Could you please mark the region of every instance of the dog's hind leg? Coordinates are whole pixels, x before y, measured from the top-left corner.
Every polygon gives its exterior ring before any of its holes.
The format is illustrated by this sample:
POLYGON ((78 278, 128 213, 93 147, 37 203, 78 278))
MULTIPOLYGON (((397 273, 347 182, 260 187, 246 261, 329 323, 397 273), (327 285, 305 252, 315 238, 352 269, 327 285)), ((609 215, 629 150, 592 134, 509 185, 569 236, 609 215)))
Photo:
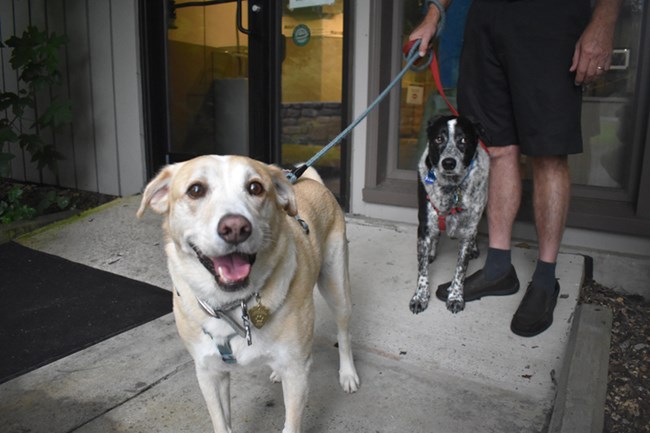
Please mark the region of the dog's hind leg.
POLYGON ((230 395, 230 373, 226 372, 217 373, 209 372, 197 365, 196 370, 197 378, 210 415, 215 433, 227 433, 231 432, 230 395))
POLYGON ((354 363, 351 345, 351 338, 349 328, 352 306, 348 266, 348 254, 347 241, 344 230, 342 235, 335 232, 327 241, 326 256, 323 261, 318 282, 319 291, 326 301, 335 317, 337 328, 337 335, 339 354, 339 378, 340 384, 344 391, 350 393, 358 390, 360 382, 354 363))
POLYGON ((455 273, 448 291, 448 295, 446 305, 447 309, 453 313, 458 313, 464 309, 465 303, 463 296, 463 288, 468 264, 473 252, 472 248, 476 246, 475 238, 471 238, 469 239, 461 239, 460 244, 455 273))

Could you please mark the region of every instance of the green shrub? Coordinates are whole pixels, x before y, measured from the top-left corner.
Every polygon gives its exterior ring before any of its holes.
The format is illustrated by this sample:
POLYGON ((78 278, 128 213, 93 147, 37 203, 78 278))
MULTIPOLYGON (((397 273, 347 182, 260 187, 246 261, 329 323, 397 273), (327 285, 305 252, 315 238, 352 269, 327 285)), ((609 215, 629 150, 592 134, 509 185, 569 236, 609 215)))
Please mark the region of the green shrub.
POLYGON ((36 163, 38 169, 48 168, 56 173, 56 161, 63 158, 52 143, 46 143, 41 136, 40 131, 50 128, 55 130, 72 121, 70 101, 60 99, 53 95, 48 107, 37 106, 40 112, 37 118, 34 114, 36 109, 36 98, 38 93, 47 89, 53 89, 61 80, 61 75, 58 69, 59 61, 59 50, 67 41, 66 37, 41 31, 30 25, 21 36, 13 36, 4 43, 12 49, 10 65, 18 74, 19 83, 17 92, 0 92, 0 175, 5 176, 9 173, 10 164, 15 155, 9 151, 8 143, 17 143, 31 155, 31 161, 36 163))

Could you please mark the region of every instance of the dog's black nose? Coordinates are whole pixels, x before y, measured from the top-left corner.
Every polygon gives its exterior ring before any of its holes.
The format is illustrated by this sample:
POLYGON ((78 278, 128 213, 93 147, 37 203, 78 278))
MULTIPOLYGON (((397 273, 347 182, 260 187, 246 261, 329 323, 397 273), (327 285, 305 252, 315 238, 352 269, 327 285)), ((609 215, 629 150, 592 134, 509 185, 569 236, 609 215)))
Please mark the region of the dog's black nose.
POLYGON ((456 160, 452 158, 444 158, 441 163, 444 170, 453 170, 456 166, 456 160))
POLYGON ((245 241, 250 236, 252 229, 251 223, 244 217, 240 215, 235 215, 229 214, 222 217, 218 224, 217 231, 219 236, 229 244, 238 244, 245 241))

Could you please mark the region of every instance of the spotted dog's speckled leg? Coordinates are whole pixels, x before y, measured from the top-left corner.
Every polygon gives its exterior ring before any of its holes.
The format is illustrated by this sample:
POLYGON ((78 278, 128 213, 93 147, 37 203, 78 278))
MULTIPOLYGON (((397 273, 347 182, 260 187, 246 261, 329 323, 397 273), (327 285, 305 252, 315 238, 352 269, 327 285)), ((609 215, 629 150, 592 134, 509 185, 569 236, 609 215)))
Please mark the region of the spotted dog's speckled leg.
POLYGON ((457 313, 463 310, 465 305, 465 302, 463 298, 463 287, 468 264, 472 250, 472 246, 476 247, 474 239, 464 239, 461 240, 455 273, 450 287, 448 291, 448 295, 446 305, 448 310, 453 313, 457 313))
POLYGON ((468 259, 468 260, 472 260, 478 258, 480 255, 480 251, 478 247, 478 244, 476 240, 476 239, 475 235, 471 240, 469 248, 468 259))
POLYGON ((440 231, 433 225, 438 222, 430 202, 428 201, 422 187, 419 187, 419 193, 423 196, 419 204, 419 219, 417 245, 418 273, 417 287, 415 293, 410 301, 410 310, 415 314, 422 312, 427 308, 430 297, 428 267, 431 261, 436 255, 437 244, 440 236, 440 231))

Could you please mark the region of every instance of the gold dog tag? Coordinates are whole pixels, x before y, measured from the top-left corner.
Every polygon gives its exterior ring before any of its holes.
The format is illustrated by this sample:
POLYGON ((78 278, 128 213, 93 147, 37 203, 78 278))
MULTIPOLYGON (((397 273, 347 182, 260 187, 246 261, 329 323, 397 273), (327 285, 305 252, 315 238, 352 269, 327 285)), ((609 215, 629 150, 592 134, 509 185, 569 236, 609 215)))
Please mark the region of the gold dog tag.
POLYGON ((258 295, 257 300, 257 304, 248 310, 251 321, 255 327, 259 329, 262 328, 267 321, 270 314, 270 310, 265 306, 261 304, 260 298, 258 295))

